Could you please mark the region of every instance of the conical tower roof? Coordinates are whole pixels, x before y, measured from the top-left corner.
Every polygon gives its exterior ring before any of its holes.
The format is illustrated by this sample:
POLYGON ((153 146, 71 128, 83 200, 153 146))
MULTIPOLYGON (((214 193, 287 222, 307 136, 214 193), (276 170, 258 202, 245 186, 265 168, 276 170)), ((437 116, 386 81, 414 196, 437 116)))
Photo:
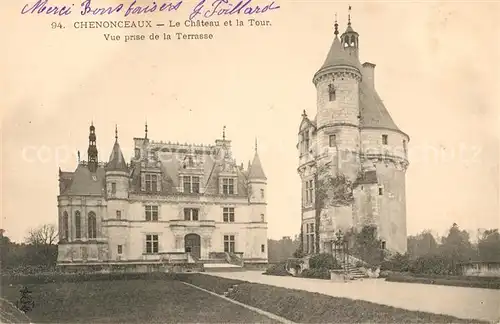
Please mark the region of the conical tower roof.
POLYGON ((250 166, 250 168, 248 178, 250 180, 254 179, 255 180, 267 180, 267 177, 266 177, 264 172, 262 166, 258 153, 257 148, 257 142, 256 140, 255 149, 255 153, 254 158, 250 166))
POLYGON ((117 130, 115 130, 116 134, 115 139, 115 143, 113 147, 112 151, 110 155, 109 162, 107 163, 106 170, 109 171, 121 171, 128 172, 128 168, 121 150, 118 140, 117 130))

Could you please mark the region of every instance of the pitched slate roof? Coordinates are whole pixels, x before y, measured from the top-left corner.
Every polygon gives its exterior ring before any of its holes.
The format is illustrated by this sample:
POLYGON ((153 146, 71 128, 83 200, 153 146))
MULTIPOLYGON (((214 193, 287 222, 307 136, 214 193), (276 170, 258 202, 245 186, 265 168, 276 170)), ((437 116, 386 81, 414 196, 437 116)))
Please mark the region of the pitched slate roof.
POLYGON ((106 170, 113 171, 123 171, 128 173, 128 168, 126 163, 119 145, 118 141, 116 141, 111 152, 109 159, 109 161, 106 166, 106 170))
POLYGON ((349 66, 354 67, 361 71, 361 65, 358 59, 354 56, 352 56, 342 48, 342 45, 337 35, 335 37, 324 63, 321 67, 318 72, 324 69, 335 66, 349 66))
POLYGON ((385 128, 397 131, 401 131, 394 122, 385 106, 373 86, 364 81, 362 81, 359 88, 360 96, 360 113, 361 117, 360 124, 361 127, 372 127, 385 128))
POLYGON ((263 170, 257 151, 256 150, 254 157, 254 158, 249 171, 248 179, 258 179, 267 180, 267 179, 263 170))
POLYGON ((82 195, 103 196, 105 187, 105 169, 99 165, 95 173, 90 172, 87 166, 83 164, 79 164, 71 179, 71 182, 65 190, 60 194, 69 195, 82 195))

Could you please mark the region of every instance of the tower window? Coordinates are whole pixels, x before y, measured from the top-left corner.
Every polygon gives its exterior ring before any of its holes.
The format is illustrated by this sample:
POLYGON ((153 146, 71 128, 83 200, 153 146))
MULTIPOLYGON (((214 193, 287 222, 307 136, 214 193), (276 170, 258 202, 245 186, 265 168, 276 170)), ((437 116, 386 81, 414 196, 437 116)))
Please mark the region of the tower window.
POLYGON ((261 197, 263 200, 264 198, 264 189, 260 189, 261 197))
POLYGON ((80 239, 81 237, 81 218, 80 213, 81 212, 77 211, 75 213, 75 237, 76 239, 80 239))
POLYGON ((112 182, 114 183, 111 183, 111 192, 112 194, 116 194, 116 183, 112 182))
POLYGON ((329 100, 330 101, 335 101, 336 99, 336 90, 334 85, 333 84, 329 84, 328 88, 329 100))
POLYGON ((117 248, 117 252, 118 254, 122 254, 122 249, 123 251, 122 245, 118 245, 117 248))
POLYGON ((329 135, 329 146, 332 147, 336 146, 336 135, 329 135))
POLYGON ((388 135, 384 134, 383 136, 382 134, 382 143, 383 145, 387 145, 388 143, 388 135))
POLYGON ((407 154, 407 145, 406 140, 403 140, 403 145, 404 153, 407 154))
POLYGON ((122 211, 118 210, 116 212, 116 217, 117 219, 121 219, 121 212, 122 211))
POLYGON ((261 222, 265 222, 265 218, 264 214, 261 214, 261 222))
POLYGON ((309 134, 308 130, 307 129, 304 133, 304 153, 307 153, 308 152, 310 143, 309 134))
POLYGON ((355 38, 353 34, 351 37, 350 44, 351 46, 355 46, 355 38))
POLYGON ((261 252, 264 253, 265 251, 265 246, 263 243, 261 246, 261 252))
POLYGON ((381 187, 379 187, 379 195, 383 195, 383 188, 381 187))
POLYGON ((140 149, 139 148, 135 148, 135 158, 138 159, 140 158, 140 149))

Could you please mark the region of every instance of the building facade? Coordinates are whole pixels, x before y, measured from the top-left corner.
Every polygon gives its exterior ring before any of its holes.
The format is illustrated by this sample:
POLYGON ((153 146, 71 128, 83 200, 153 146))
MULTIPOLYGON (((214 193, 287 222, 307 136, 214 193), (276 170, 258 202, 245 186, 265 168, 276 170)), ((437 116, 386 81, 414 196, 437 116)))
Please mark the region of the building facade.
POLYGON ((359 35, 353 28, 349 16, 349 21, 345 32, 339 37, 338 25, 335 21, 334 39, 325 61, 312 79, 317 91, 316 116, 310 119, 304 110, 298 133, 299 164, 298 171, 302 181, 302 229, 303 245, 306 253, 329 251, 339 229, 344 232, 352 228, 360 228, 366 225, 376 226, 382 247, 390 251, 404 253, 407 248, 405 175, 408 166, 407 145, 410 137, 397 127, 375 89, 374 72, 375 64, 368 62, 361 64, 359 58, 359 35), (324 176, 323 171, 328 173, 342 184, 333 195, 345 194, 351 198, 337 203, 319 204, 317 180, 324 176))
POLYGON ((203 263, 218 256, 230 256, 245 263, 267 263, 267 218, 266 209, 267 181, 256 148, 253 161, 246 170, 233 159, 231 151, 231 141, 226 139, 216 140, 215 145, 195 145, 153 141, 148 138, 146 129, 144 138, 134 138, 134 156, 126 163, 119 144, 117 131, 114 145, 107 164, 99 162, 95 127, 90 125, 88 160, 79 162, 75 172, 59 172, 60 193, 58 199, 60 241, 58 252, 58 264, 62 266, 75 265, 99 265, 107 264, 130 265, 167 264, 171 262, 203 263))

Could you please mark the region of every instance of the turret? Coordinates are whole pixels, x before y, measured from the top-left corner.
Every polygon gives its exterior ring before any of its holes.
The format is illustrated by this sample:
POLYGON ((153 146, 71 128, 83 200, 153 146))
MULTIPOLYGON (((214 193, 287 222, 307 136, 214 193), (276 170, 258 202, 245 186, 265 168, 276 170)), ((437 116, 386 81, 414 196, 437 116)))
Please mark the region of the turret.
POLYGON ((341 40, 342 46, 347 53, 351 56, 356 57, 354 58, 359 59, 359 33, 355 32, 351 25, 351 8, 349 5, 348 25, 345 32, 341 35, 341 40))
POLYGON ((250 166, 248 177, 248 183, 250 186, 249 200, 251 204, 261 204, 266 205, 266 200, 267 178, 264 173, 260 159, 258 154, 257 145, 257 140, 255 143, 255 152, 253 160, 250 166))
MULTIPOLYGON (((338 24, 335 20, 334 40, 324 63, 312 79, 317 91, 317 153, 320 158, 325 158, 332 163, 333 172, 342 173, 352 180, 356 178, 359 167, 359 149, 360 143, 359 122, 360 114, 359 101, 361 76, 361 66, 357 57, 344 49, 341 41, 338 36, 338 24)), ((348 30, 350 36, 352 28, 349 21, 348 30)), ((357 47, 357 37, 355 43, 357 47)))
POLYGON ((118 142, 118 132, 116 126, 115 131, 115 142, 108 162, 106 166, 106 186, 107 198, 108 200, 115 199, 128 199, 129 183, 129 171, 121 150, 120 146, 118 142))

